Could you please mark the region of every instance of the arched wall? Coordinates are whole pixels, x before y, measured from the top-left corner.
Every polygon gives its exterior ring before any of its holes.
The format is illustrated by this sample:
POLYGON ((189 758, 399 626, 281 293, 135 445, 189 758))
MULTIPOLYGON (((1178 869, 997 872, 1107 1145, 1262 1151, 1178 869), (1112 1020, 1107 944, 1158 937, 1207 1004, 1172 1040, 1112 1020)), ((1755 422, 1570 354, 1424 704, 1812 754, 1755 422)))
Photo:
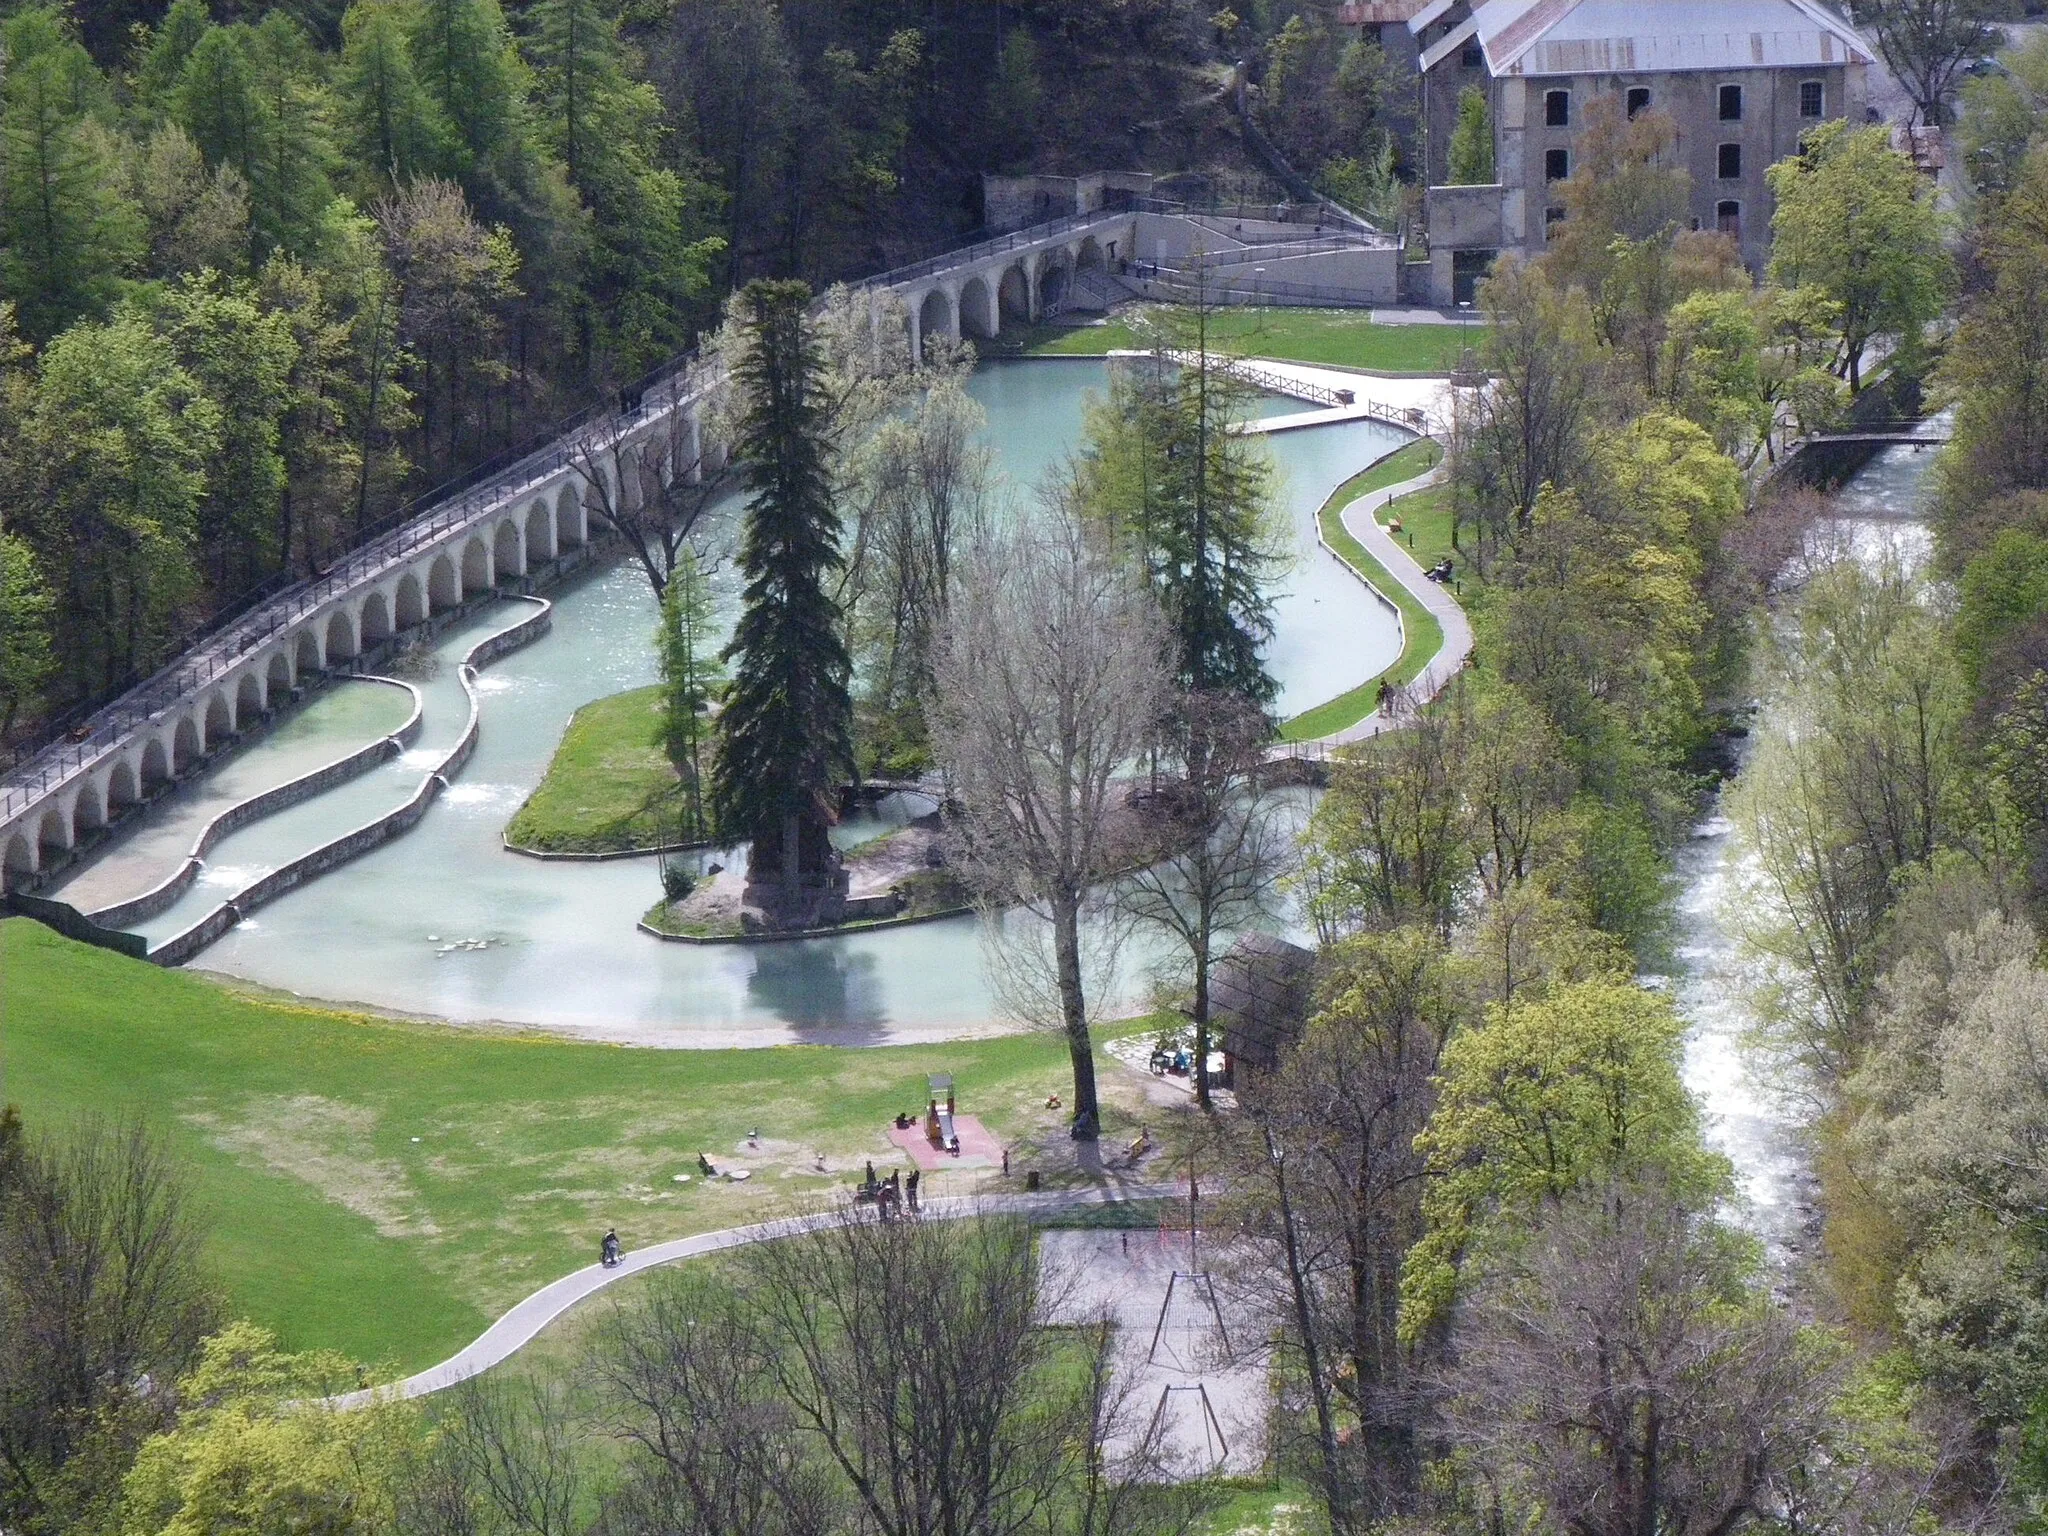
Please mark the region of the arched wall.
POLYGON ((451 610, 459 606, 462 594, 454 560, 444 551, 436 557, 431 566, 427 583, 430 613, 439 613, 451 610))
POLYGON ((50 807, 41 818, 37 839, 39 847, 38 865, 47 864, 52 854, 64 852, 73 846, 70 821, 59 807, 50 807))
POLYGON ((329 664, 353 658, 358 651, 352 618, 346 609, 337 609, 327 621, 324 651, 329 664))
POLYGON ((423 622, 428 612, 424 590, 418 575, 409 571, 400 578, 396 588, 395 605, 395 620, 398 630, 408 630, 423 622))
POLYGON ((574 484, 565 484, 557 495, 555 511, 556 527, 556 546, 558 553, 569 548, 582 545, 585 541, 585 520, 580 498, 574 484))
POLYGON ((179 720, 173 734, 171 750, 172 771, 174 776, 184 772, 203 755, 204 745, 199 722, 194 714, 187 714, 179 720))
POLYGON ((536 561, 552 560, 556 554, 553 518, 545 498, 532 503, 526 512, 525 545, 529 559, 536 561))
POLYGON ((266 699, 274 701, 284 694, 288 694, 293 684, 290 653, 281 647, 271 653, 267 663, 266 699))
POLYGON ((130 759, 122 758, 115 763, 107 778, 106 802, 110 813, 116 808, 136 804, 140 798, 136 769, 130 759))
POLYGON ((501 579, 508 576, 523 576, 526 570, 520 521, 515 518, 507 518, 497 523, 494 534, 492 558, 495 572, 501 579))
POLYGON ((298 631, 295 644, 295 670, 297 677, 303 679, 310 673, 322 671, 325 664, 321 646, 318 624, 310 623, 298 631))
POLYGON ((252 669, 242 675, 237 686, 234 709, 234 716, 237 730, 245 729, 264 712, 265 704, 262 682, 256 671, 252 669))
POLYGON ((361 642, 365 648, 390 638, 393 632, 389 602, 382 591, 373 591, 365 598, 360 611, 358 630, 361 642))
POLYGON ((36 844, 26 832, 17 830, 8 840, 4 857, 4 862, 0 862, 0 880, 4 880, 4 888, 9 891, 19 890, 32 879, 38 867, 36 844))
POLYGON ((488 591, 492 584, 491 554, 481 536, 472 536, 465 544, 462 551, 461 578, 462 593, 466 597, 488 591))
POLYGON ((999 317, 1029 324, 1034 319, 1030 278, 1023 264, 1019 262, 1007 266, 1000 275, 997 287, 999 317))
POLYGON ((224 691, 216 691, 205 701, 201 715, 203 749, 209 752, 216 750, 226 743, 234 733, 233 713, 224 691))
POLYGON ((1102 246, 1094 236, 1087 236, 1080 242, 1073 255, 1073 264, 1075 271, 1100 271, 1105 269, 1106 263, 1102 246))
POLYGON ((105 803, 97 780, 88 779, 79 789, 74 802, 72 817, 74 846, 84 833, 104 827, 107 819, 105 803))
POLYGON ((918 332, 920 339, 920 362, 924 348, 932 339, 942 337, 952 341, 958 339, 957 316, 951 296, 944 289, 935 287, 924 295, 918 307, 918 332))
POLYGON ((996 308, 993 292, 986 281, 978 275, 968 279, 961 287, 959 298, 960 324, 963 333, 982 339, 994 338, 1000 328, 1000 318, 996 308))
POLYGON ((150 739, 143 749, 140 762, 141 789, 146 793, 151 792, 171 778, 171 746, 160 735, 150 739))

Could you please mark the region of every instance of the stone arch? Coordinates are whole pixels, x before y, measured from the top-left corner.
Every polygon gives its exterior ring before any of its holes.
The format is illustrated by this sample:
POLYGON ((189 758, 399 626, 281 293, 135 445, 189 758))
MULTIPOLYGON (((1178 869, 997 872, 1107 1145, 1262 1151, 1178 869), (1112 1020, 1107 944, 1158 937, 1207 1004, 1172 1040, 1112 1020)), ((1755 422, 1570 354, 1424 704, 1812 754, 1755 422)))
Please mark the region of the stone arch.
POLYGON ((319 628, 317 624, 309 624, 298 630, 294 644, 295 651, 294 668, 296 678, 321 671, 325 664, 320 642, 319 628))
POLYGON ((497 524, 494 533, 492 557, 494 571, 501 577, 525 575, 526 566, 521 538, 522 530, 518 518, 505 518, 497 524))
MULTIPOLYGON (((137 804, 141 798, 135 769, 130 759, 119 759, 110 772, 107 781, 106 806, 110 816, 119 808, 137 804)), ((161 753, 160 745, 154 741, 150 744, 161 753)), ((143 756, 147 759, 147 748, 143 756)))
POLYGON ((472 536, 464 545, 461 558, 461 589, 465 597, 489 590, 492 585, 491 557, 489 548, 480 536, 472 536))
POLYGON ((285 648, 281 647, 271 653, 266 668, 266 700, 275 700, 284 695, 288 695, 293 685, 293 680, 290 655, 285 648))
POLYGON ((78 791, 73 804, 72 821, 73 826, 72 837, 74 846, 80 841, 85 833, 102 828, 107 824, 106 806, 98 782, 88 779, 78 791))
POLYGON ((1036 285, 1041 313, 1056 311, 1065 299, 1071 275, 1067 251, 1060 246, 1041 253, 1038 259, 1036 285))
POLYGON ((233 714, 225 690, 217 690, 207 698, 203 706, 203 750, 209 752, 217 750, 234 735, 233 714))
POLYGON ((545 499, 533 502, 527 512, 525 522, 525 548, 530 558, 537 561, 551 561, 556 555, 554 522, 545 499))
POLYGON ((9 838, 4 859, 4 864, 0 864, 0 878, 4 878, 5 889, 9 891, 21 890, 34 878, 37 868, 37 847, 24 830, 18 830, 9 838))
POLYGON ((358 650, 352 617, 344 607, 334 610, 327 623, 324 649, 328 662, 332 663, 353 658, 358 650))
POLYGON ((575 486, 571 483, 563 486, 556 499, 555 517, 556 529, 556 547, 558 552, 585 543, 586 527, 583 508, 575 486))
POLYGON ((266 703, 261 679, 255 669, 243 673, 237 686, 234 710, 234 716, 238 730, 247 728, 248 724, 265 712, 266 703))
POLYGON ((395 604, 395 626, 400 631, 408 630, 424 622, 428 611, 424 591, 416 573, 408 571, 400 579, 396 587, 395 604))
POLYGON ((1002 319, 1028 324, 1032 319, 1031 285, 1024 264, 1020 261, 1005 268, 999 278, 997 292, 999 314, 1002 319))
POLYGON ((1103 271, 1107 268, 1103 247, 1094 236, 1090 235, 1081 240, 1073 255, 1073 265, 1076 273, 1090 271, 1103 271))
POLYGON ((203 755, 204 745, 198 718, 193 714, 186 714, 177 724, 172 740, 171 763, 173 775, 182 775, 203 755))
POLYGON ((453 559, 444 551, 435 558, 430 569, 428 581, 429 608, 432 613, 446 612, 459 606, 462 594, 453 559))
POLYGON ((961 288, 959 298, 960 323, 963 333, 982 339, 989 339, 997 334, 1001 324, 994 293, 981 275, 975 275, 968 278, 961 288))
POLYGON ((38 864, 46 867, 53 856, 63 853, 73 846, 71 822, 59 807, 51 807, 42 818, 38 833, 38 864))
POLYGON ((390 638, 393 632, 389 602, 382 591, 373 591, 365 599, 361 607, 358 620, 358 632, 362 646, 366 648, 390 638))
POLYGON ((925 294, 918 308, 918 333, 922 347, 928 346, 933 338, 957 339, 957 316, 952 297, 944 289, 935 287, 925 294))
POLYGON ((172 778, 171 752, 162 736, 152 738, 145 746, 141 757, 140 772, 140 787, 144 794, 150 794, 172 778))

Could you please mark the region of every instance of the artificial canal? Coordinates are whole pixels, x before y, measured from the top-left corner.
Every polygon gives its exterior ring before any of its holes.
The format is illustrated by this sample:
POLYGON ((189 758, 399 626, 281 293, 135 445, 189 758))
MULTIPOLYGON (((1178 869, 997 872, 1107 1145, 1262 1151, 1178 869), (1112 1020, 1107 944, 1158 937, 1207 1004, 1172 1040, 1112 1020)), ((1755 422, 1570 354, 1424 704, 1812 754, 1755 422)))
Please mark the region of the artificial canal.
MULTIPOLYGON (((490 663, 477 676, 481 725, 476 752, 413 829, 262 907, 203 951, 194 964, 293 994, 441 1018, 537 1025, 593 1038, 664 1047, 816 1043, 869 1044, 960 1037, 1002 1030, 972 917, 816 940, 707 946, 659 942, 634 926, 661 894, 654 860, 540 861, 506 852, 501 831, 541 777, 570 716, 586 702, 655 681, 653 600, 639 567, 624 555, 549 592, 554 621, 547 635, 490 663)), ((1396 621, 1315 539, 1314 513, 1339 483, 1408 439, 1397 429, 1362 420, 1269 434, 1297 557, 1278 583, 1269 666, 1281 683, 1280 712, 1295 714, 1370 679, 1399 653, 1396 621)), ((174 905, 131 926, 157 945, 270 871, 407 800, 461 732, 468 715, 459 663, 484 638, 531 616, 529 601, 488 604, 440 632, 404 679, 418 695, 419 720, 399 753, 357 777, 227 833, 208 848, 200 878, 174 905)), ((46 894, 90 910, 138 895, 176 869, 200 828, 226 805, 400 730, 415 707, 405 688, 356 680, 328 687, 270 733, 196 777, 46 894)), ((969 386, 988 414, 987 438, 1006 495, 1024 496, 1081 441, 1085 396, 1106 386, 1106 364, 1089 359, 984 364, 969 386)), ((1273 400, 1259 415, 1304 408, 1273 400)))

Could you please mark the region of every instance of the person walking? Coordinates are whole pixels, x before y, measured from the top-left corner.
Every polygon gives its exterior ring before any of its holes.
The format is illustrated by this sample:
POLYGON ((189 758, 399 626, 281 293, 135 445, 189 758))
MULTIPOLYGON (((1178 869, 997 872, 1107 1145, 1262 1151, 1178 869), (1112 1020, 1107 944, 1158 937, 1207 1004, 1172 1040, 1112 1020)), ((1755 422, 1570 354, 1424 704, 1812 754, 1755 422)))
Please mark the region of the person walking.
POLYGON ((909 1175, 905 1186, 909 1211, 915 1214, 919 1209, 919 1187, 921 1175, 921 1170, 913 1170, 909 1175))
POLYGON ((601 1241, 601 1264, 605 1267, 615 1267, 620 1263, 621 1246, 615 1229, 608 1229, 601 1241))

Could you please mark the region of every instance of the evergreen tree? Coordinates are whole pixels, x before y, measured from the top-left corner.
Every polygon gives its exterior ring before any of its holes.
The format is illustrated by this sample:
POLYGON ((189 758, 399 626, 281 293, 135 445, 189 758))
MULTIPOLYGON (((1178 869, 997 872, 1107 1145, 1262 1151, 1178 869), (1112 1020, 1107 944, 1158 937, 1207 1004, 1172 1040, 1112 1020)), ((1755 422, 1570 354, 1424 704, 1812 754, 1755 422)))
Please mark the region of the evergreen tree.
POLYGON ((389 192, 406 180, 453 170, 452 134, 417 74, 406 39, 417 9, 412 0, 359 0, 344 16, 342 52, 335 81, 339 122, 345 147, 364 191, 389 192))
POLYGON ((1233 375, 1212 333, 1213 309, 1199 294, 1186 310, 1169 317, 1154 361, 1116 379, 1106 404, 1092 413, 1081 471, 1082 499, 1091 515, 1115 527, 1142 565, 1177 638, 1179 683, 1191 693, 1235 693, 1263 708, 1271 704, 1278 690, 1260 655, 1274 628, 1265 583, 1278 563, 1271 533, 1271 467, 1259 439, 1237 430, 1249 412, 1249 389, 1233 375))
POLYGON ((525 72, 511 44, 504 17, 495 0, 422 0, 410 16, 410 41, 414 69, 442 119, 452 131, 459 172, 466 182, 472 168, 505 150, 519 136, 525 100, 525 72))
POLYGON ((256 157, 245 173, 249 178, 252 233, 261 257, 278 248, 300 256, 314 249, 334 195, 329 169, 334 160, 329 103, 317 56, 299 24, 282 10, 270 12, 251 37, 251 59, 258 104, 256 157))
POLYGON ((140 103, 161 115, 173 111, 173 98, 190 57, 213 26, 206 0, 175 0, 149 41, 149 45, 135 78, 135 92, 140 103))
POLYGON ((831 819, 834 788, 852 766, 848 657, 829 583, 841 569, 840 527, 827 460, 827 408, 820 391, 821 360, 804 323, 809 288, 801 282, 756 280, 735 299, 744 341, 731 372, 744 406, 735 443, 752 496, 739 558, 744 580, 742 612, 724 657, 736 665, 720 725, 712 798, 718 824, 754 840, 754 872, 795 872, 799 837, 817 833, 831 819))
POLYGON ((111 112, 103 80, 56 11, 36 7, 11 16, 0 30, 0 50, 8 61, 0 91, 0 284, 15 303, 23 332, 33 340, 47 339, 75 319, 103 308, 116 294, 120 274, 142 253, 143 225, 122 194, 117 145, 105 121, 111 112))
POLYGON ((691 204, 708 205, 704 192, 672 169, 658 167, 661 102, 651 86, 634 78, 614 19, 594 0, 545 0, 533 10, 534 37, 528 49, 536 70, 535 117, 540 142, 559 162, 592 218, 580 282, 579 333, 586 362, 597 372, 603 355, 619 374, 635 374, 674 350, 684 338, 685 304, 708 286, 708 261, 717 244, 688 239, 691 204))

